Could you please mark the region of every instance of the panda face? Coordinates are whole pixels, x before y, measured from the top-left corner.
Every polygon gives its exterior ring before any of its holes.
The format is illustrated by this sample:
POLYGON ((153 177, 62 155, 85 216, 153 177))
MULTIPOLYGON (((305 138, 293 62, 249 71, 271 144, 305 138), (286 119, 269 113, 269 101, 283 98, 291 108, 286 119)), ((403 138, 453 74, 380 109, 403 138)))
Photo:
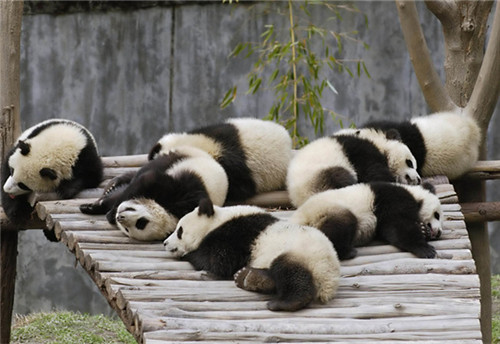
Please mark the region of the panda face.
POLYGON ((118 207, 115 218, 118 228, 126 235, 135 239, 148 241, 157 240, 162 240, 170 234, 175 229, 178 219, 167 211, 153 200, 142 198, 137 199, 133 199, 122 202, 118 207))
POLYGON ((38 192, 49 192, 55 190, 60 181, 59 177, 56 171, 49 167, 43 167, 39 163, 39 161, 33 161, 31 154, 31 148, 29 144, 19 141, 21 147, 16 149, 10 157, 8 162, 10 170, 10 175, 3 186, 3 191, 13 197, 29 193, 33 191, 38 192))
POLYGON ((407 146, 398 141, 392 140, 387 140, 387 152, 388 164, 391 171, 395 176, 397 182, 410 185, 417 185, 421 183, 421 179, 417 171, 417 162, 413 155, 407 146))
POLYGON ((175 230, 164 242, 165 250, 177 257, 181 257, 190 252, 197 249, 205 236, 219 225, 218 217, 216 213, 220 208, 216 206, 214 207, 209 199, 204 199, 200 201, 200 205, 191 212, 182 217, 179 221, 175 230))
POLYGON ((444 219, 441 204, 438 197, 433 192, 433 187, 424 183, 423 186, 407 186, 407 188, 420 205, 419 216, 420 222, 421 220, 422 231, 428 240, 433 240, 437 239, 441 236, 444 219))

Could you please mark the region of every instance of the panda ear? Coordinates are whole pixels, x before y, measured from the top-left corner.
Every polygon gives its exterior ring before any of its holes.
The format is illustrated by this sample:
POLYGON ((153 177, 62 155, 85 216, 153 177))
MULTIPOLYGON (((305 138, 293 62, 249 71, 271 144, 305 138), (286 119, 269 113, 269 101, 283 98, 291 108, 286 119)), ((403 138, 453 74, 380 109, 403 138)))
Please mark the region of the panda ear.
POLYGON ((157 154, 161 151, 162 145, 160 143, 156 143, 151 149, 148 156, 148 160, 153 160, 157 154))
POLYGON ((421 184, 422 187, 427 190, 434 194, 436 194, 436 191, 434 185, 432 185, 432 184, 428 182, 425 182, 421 184))
POLYGON ((30 144, 25 142, 26 141, 19 140, 18 143, 18 147, 20 148, 21 152, 21 154, 25 156, 29 154, 30 152, 31 147, 30 144))
POLYGON ((55 170, 48 168, 42 168, 39 172, 42 177, 45 177, 50 179, 53 180, 57 179, 57 174, 55 170))
POLYGON ((386 133, 386 138, 390 140, 393 140, 402 141, 401 134, 400 136, 399 130, 391 128, 393 129, 389 129, 386 133))
POLYGON ((199 203, 198 215, 201 216, 201 215, 205 215, 208 217, 210 217, 214 215, 215 213, 213 205, 211 200, 209 199, 211 198, 205 197, 207 198, 202 198, 199 203))

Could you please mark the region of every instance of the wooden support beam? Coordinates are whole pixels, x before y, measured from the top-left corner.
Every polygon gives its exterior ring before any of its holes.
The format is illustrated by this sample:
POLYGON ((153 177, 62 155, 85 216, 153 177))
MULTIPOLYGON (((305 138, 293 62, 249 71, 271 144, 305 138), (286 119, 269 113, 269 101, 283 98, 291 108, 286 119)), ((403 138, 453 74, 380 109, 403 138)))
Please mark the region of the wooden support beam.
POLYGON ((471 202, 467 203, 461 203, 462 212, 464 215, 466 223, 475 223, 491 221, 500 221, 500 202, 471 202))

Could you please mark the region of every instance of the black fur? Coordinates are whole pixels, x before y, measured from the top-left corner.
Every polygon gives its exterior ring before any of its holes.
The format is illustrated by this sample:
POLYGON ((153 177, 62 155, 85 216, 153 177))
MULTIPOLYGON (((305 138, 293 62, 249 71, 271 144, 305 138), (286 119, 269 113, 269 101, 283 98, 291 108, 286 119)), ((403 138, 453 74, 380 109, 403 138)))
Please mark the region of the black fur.
POLYGON ((384 154, 382 154, 374 144, 368 140, 356 136, 348 135, 338 135, 332 137, 335 139, 342 145, 344 153, 356 171, 358 182, 363 183, 375 181, 395 182, 395 178, 392 174, 388 166, 388 161, 384 154))
MULTIPOLYGON (((123 201, 141 197, 154 200, 167 211, 178 218, 193 210, 201 199, 209 197, 207 191, 201 178, 188 170, 178 174, 175 178, 166 174, 166 170, 179 160, 186 159, 186 156, 172 152, 167 155, 158 157, 157 159, 151 161, 140 169, 124 190, 113 197, 114 202, 106 215, 108 221, 112 224, 116 223, 116 212, 118 207, 123 201)), ((102 211, 107 209, 102 207, 97 209, 102 211)), ((109 201, 106 205, 112 204, 109 201)))
MULTIPOLYGON (((61 198, 66 199, 72 198, 83 189, 97 187, 102 180, 103 172, 102 162, 94 145, 92 137, 84 130, 80 129, 80 132, 86 137, 87 143, 85 147, 81 150, 75 163, 72 167, 72 175, 71 179, 62 179, 55 191, 61 198)), ((10 175, 10 168, 7 161, 17 148, 21 149, 23 155, 29 155, 30 151, 30 144, 19 140, 4 160, 2 168, 2 205, 9 219, 15 223, 22 227, 28 221, 33 210, 28 201, 29 194, 17 196, 13 199, 3 191, 3 186, 10 175)), ((52 120, 38 127, 32 131, 26 139, 32 140, 45 129, 55 125, 68 123, 60 120, 52 120)), ((48 167, 39 171, 41 176, 53 179, 56 177, 55 172, 48 167)))
MULTIPOLYGON (((235 202, 244 200, 256 195, 256 186, 246 162, 246 156, 241 142, 239 136, 238 129, 233 124, 227 123, 222 123, 208 126, 193 130, 188 133, 193 134, 202 134, 214 140, 222 146, 222 151, 221 156, 216 158, 217 162, 223 167, 227 175, 229 184, 226 202, 235 202)), ((151 150, 148 156, 150 159, 154 158, 162 148, 157 143, 151 150)))
POLYGON ((270 214, 262 213, 250 215, 238 217, 226 222, 211 232, 204 238, 199 247, 195 250, 186 254, 183 259, 190 262, 196 270, 204 270, 212 273, 221 278, 230 278, 240 269, 248 264, 250 260, 252 245, 256 238, 269 226, 279 220, 270 214))
POLYGON ((386 183, 372 183, 371 187, 375 195, 375 215, 377 218, 377 224, 376 233, 379 238, 401 249, 412 253, 421 258, 433 258, 437 255, 434 247, 428 244, 425 237, 420 228, 419 212, 421 205, 411 194, 408 190, 400 186, 386 183))
POLYGON ((14 152, 17 146, 10 150, 6 157, 3 161, 1 171, 1 194, 2 206, 7 216, 11 222, 21 228, 25 226, 30 217, 33 210, 28 201, 29 194, 25 194, 17 196, 12 199, 8 194, 3 191, 3 186, 7 180, 10 175, 10 168, 8 164, 8 159, 14 152))
POLYGON ((274 259, 269 269, 269 274, 274 281, 277 294, 277 299, 268 302, 267 306, 270 310, 277 311, 295 311, 303 308, 313 301, 316 293, 313 277, 310 271, 295 259, 291 258, 286 254, 283 254, 274 259))
POLYGON ((340 260, 344 260, 356 257, 357 251, 354 246, 354 239, 357 229, 358 222, 357 219, 353 213, 346 209, 342 209, 337 211, 324 221, 319 228, 328 238, 332 242, 340 260))
POLYGON ((424 139, 418 127, 409 121, 404 121, 400 122, 394 121, 371 121, 373 122, 368 122, 362 125, 362 127, 379 129, 385 132, 395 129, 399 132, 402 142, 407 145, 417 161, 417 171, 420 175, 425 162, 427 151, 424 139))
POLYGON ((338 166, 324 169, 320 172, 314 182, 313 189, 315 193, 317 193, 331 189, 336 189, 351 185, 357 183, 356 177, 346 169, 338 166))

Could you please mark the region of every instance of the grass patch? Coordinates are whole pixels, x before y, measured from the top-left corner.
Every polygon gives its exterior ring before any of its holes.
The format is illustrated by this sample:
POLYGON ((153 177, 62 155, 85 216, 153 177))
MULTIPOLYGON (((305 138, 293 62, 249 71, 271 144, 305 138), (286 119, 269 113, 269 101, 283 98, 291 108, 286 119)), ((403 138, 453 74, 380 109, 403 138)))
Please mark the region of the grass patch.
POLYGON ((12 330, 11 339, 12 344, 30 343, 45 344, 65 344, 69 343, 76 344, 136 344, 134 337, 127 331, 123 323, 118 319, 114 319, 101 315, 92 315, 61 311, 62 312, 39 313, 35 313, 25 316, 16 316, 12 330))
POLYGON ((493 344, 500 344, 500 275, 492 275, 491 281, 492 293, 492 340, 493 344))

